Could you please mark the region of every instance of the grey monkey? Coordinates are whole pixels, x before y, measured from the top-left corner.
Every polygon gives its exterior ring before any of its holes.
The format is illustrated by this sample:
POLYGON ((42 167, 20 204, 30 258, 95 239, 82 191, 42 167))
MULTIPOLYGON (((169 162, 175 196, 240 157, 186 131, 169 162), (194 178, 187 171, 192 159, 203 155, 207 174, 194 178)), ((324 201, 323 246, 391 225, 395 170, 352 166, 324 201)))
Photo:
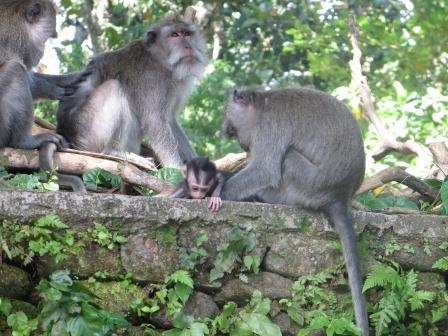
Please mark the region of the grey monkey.
POLYGON ((194 79, 201 76, 208 62, 205 43, 200 33, 194 25, 174 17, 170 17, 152 25, 141 40, 131 42, 121 49, 94 56, 89 65, 92 73, 79 87, 73 95, 65 98, 61 101, 57 114, 57 132, 65 137, 73 148, 103 153, 117 154, 128 152, 139 154, 142 140, 147 140, 162 166, 182 167, 184 161, 197 157, 177 119, 177 113, 191 92, 194 79))
MULTIPOLYGON (((34 121, 33 100, 41 98, 52 99, 60 99, 73 93, 78 83, 84 80, 88 73, 80 72, 58 76, 35 73, 30 70, 37 65, 42 57, 46 41, 52 37, 56 37, 56 12, 52 1, 46 0, 1 0, 0 5, 0 147, 10 146, 15 148, 30 149, 40 148, 44 143, 49 143, 56 149, 64 146, 65 141, 62 136, 52 133, 45 133, 32 136, 31 129, 34 121)), ((82 184, 82 181, 73 177, 75 181, 82 184)))
POLYGON ((365 169, 365 155, 361 133, 356 121, 348 109, 336 99, 324 93, 309 89, 300 88, 267 91, 248 89, 234 92, 228 99, 223 126, 226 133, 237 138, 242 148, 251 153, 246 167, 225 182, 221 196, 225 200, 241 200, 254 196, 268 203, 288 204, 324 212, 335 226, 341 241, 348 273, 356 320, 363 336, 369 335, 367 311, 363 294, 359 259, 356 246, 356 241, 350 209, 351 199, 363 180, 365 169))

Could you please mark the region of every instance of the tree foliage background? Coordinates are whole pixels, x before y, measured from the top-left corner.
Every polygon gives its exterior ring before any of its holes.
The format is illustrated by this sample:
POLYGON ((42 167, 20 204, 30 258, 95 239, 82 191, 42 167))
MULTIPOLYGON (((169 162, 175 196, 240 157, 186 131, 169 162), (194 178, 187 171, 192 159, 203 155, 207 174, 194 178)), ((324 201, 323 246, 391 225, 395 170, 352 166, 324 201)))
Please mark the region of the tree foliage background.
MULTIPOLYGON (((240 151, 237 142, 226 139, 221 132, 222 112, 228 92, 236 86, 255 85, 266 87, 309 86, 329 92, 344 101, 351 109, 362 127, 368 154, 379 142, 378 136, 362 112, 359 92, 352 81, 348 64, 352 56, 348 32, 347 18, 349 13, 354 14, 360 31, 359 41, 363 55, 363 70, 371 87, 377 112, 392 134, 402 140, 413 139, 424 144, 448 140, 448 26, 446 22, 448 6, 445 0, 349 0, 349 11, 344 1, 286 0, 211 1, 127 0, 60 0, 58 4, 60 9, 62 40, 57 50, 60 72, 71 71, 82 68, 93 53, 119 48, 131 40, 140 38, 149 24, 171 13, 183 13, 188 6, 195 5, 200 23, 208 42, 212 62, 205 76, 198 84, 181 116, 182 122, 191 141, 199 154, 220 157, 226 153, 240 151)), ((409 156, 390 155, 375 165, 370 158, 367 165, 370 173, 383 165, 414 166, 413 158, 409 156)), ((48 104, 39 106, 40 113, 51 120, 54 116, 48 104)))

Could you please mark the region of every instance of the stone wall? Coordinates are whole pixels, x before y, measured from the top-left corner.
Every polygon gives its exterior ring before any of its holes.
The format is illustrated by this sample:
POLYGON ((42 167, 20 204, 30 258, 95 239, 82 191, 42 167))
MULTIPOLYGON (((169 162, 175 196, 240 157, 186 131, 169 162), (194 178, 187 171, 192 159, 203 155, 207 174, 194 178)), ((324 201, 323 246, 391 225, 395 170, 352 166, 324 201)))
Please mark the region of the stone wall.
MULTIPOLYGON (((106 274, 100 283, 96 283, 93 289, 105 305, 113 310, 127 312, 129 302, 137 298, 146 296, 148 284, 162 282, 166 276, 179 268, 180 251, 193 247, 202 229, 207 233, 208 241, 203 244, 209 255, 195 274, 196 291, 185 309, 197 316, 212 316, 217 313, 219 306, 230 300, 242 304, 250 298, 254 289, 259 289, 265 297, 275 300, 290 296, 292 283, 299 276, 331 269, 342 262, 342 258, 337 236, 323 215, 286 206, 250 203, 225 202, 223 208, 217 213, 209 212, 206 201, 121 196, 117 195, 89 194, 84 196, 68 193, 0 191, 0 218, 29 221, 49 213, 56 213, 63 222, 76 230, 84 231, 95 223, 101 223, 111 231, 118 231, 127 237, 127 242, 110 249, 103 248, 94 243, 88 243, 81 252, 59 263, 48 257, 36 260, 35 269, 22 268, 15 262, 3 263, 0 267, 0 295, 34 304, 37 300, 33 288, 37 280, 58 269, 69 269, 74 277, 84 281, 98 272, 106 274), (236 226, 248 234, 253 234, 257 244, 252 254, 258 255, 262 259, 261 270, 258 274, 247 274, 249 282, 242 282, 237 276, 227 275, 218 281, 209 283, 209 273, 219 246, 226 241, 228 234, 236 226), (131 273, 135 284, 124 290, 118 281, 125 273, 131 273), (163 241, 158 234, 168 229, 175 233, 175 240, 170 242, 163 241)), ((391 258, 407 269, 413 268, 421 272, 421 276, 436 282, 442 280, 444 275, 435 273, 432 267, 435 261, 447 254, 438 247, 443 242, 448 241, 448 217, 424 215, 390 215, 355 211, 354 215, 364 274, 376 262, 378 256, 383 256, 391 243, 400 247, 388 252, 391 258)), ((292 334, 295 329, 284 315, 280 314, 274 318, 282 326, 284 335, 292 334)))

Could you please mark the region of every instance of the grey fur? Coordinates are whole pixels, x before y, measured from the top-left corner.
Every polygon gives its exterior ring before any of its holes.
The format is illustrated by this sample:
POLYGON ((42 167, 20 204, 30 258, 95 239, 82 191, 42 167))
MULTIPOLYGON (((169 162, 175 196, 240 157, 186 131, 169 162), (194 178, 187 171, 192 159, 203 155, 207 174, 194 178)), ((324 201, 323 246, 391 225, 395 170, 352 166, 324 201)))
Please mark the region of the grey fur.
POLYGON ((76 91, 73 96, 68 97, 61 102, 57 115, 58 123, 58 132, 67 138, 73 148, 104 153, 119 154, 125 152, 140 153, 141 140, 147 140, 163 166, 181 167, 184 162, 197 156, 177 120, 177 113, 189 95, 194 78, 201 75, 208 61, 204 40, 193 25, 175 18, 171 18, 152 25, 142 40, 132 42, 121 49, 96 55, 88 66, 93 73, 76 91), (181 34, 192 32, 191 36, 182 35, 177 44, 171 42, 170 35, 174 32, 181 34), (188 50, 192 51, 191 63, 180 61, 188 50))
POLYGON ((24 1, 2 0, 0 4, 0 148, 7 146, 17 148, 30 149, 39 148, 43 142, 49 141, 61 146, 63 138, 57 134, 47 133, 32 136, 31 131, 34 119, 33 106, 32 78, 29 74, 30 69, 37 64, 42 56, 46 40, 55 34, 55 10, 52 2, 47 0, 37 2, 29 0, 24 1))
POLYGON ((32 72, 31 68, 37 65, 43 54, 46 41, 56 35, 55 27, 56 23, 54 3, 48 0, 26 0, 22 1, 14 0, 1 0, 0 5, 0 147, 10 146, 15 148, 30 149, 40 148, 43 144, 48 143, 55 148, 64 146, 65 142, 63 137, 54 133, 45 133, 32 136, 31 131, 34 120, 34 112, 33 99, 45 98, 50 99, 60 99, 68 94, 72 93, 78 82, 84 79, 85 73, 76 73, 59 76, 45 75, 32 72))
POLYGON ((348 272, 357 324, 362 329, 362 336, 369 335, 367 312, 362 290, 359 258, 356 249, 356 239, 349 207, 352 197, 363 180, 365 168, 365 155, 361 133, 356 121, 348 109, 336 99, 324 93, 308 89, 301 88, 264 91, 249 89, 234 92, 228 100, 224 124, 224 128, 227 133, 237 137, 242 147, 251 152, 247 166, 228 180, 225 184, 222 193, 222 198, 229 200, 241 200, 254 196, 265 202, 296 205, 300 207, 323 211, 335 226, 340 236, 348 272))

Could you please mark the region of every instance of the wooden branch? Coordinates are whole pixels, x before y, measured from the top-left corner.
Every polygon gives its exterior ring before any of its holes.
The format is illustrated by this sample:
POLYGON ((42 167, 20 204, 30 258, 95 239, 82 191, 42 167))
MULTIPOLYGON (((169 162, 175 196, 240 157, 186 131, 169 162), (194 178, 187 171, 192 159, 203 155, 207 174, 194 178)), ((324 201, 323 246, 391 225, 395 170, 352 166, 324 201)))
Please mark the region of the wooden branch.
POLYGON ((47 121, 42 118, 35 115, 34 117, 34 121, 38 126, 47 130, 55 131, 56 129, 56 127, 54 125, 47 121))
POLYGON ((246 162, 247 158, 247 153, 240 153, 236 154, 234 153, 230 153, 228 154, 222 158, 215 160, 214 159, 215 166, 216 165, 218 170, 225 171, 231 171, 240 167, 240 166, 246 162))
POLYGON ((444 165, 448 165, 448 146, 446 142, 437 142, 429 145, 429 149, 431 152, 436 162, 444 165))
MULTIPOLYGON (((397 151, 404 154, 413 154, 417 155, 425 160, 425 165, 428 166, 433 159, 431 153, 428 148, 411 140, 409 140, 403 143, 396 140, 396 138, 392 136, 376 113, 372 98, 371 91, 366 78, 363 74, 362 71, 361 59, 362 55, 358 40, 358 30, 353 16, 349 14, 348 21, 350 35, 350 39, 352 46, 353 59, 349 63, 353 79, 359 89, 361 96, 365 113, 376 129, 382 141, 382 143, 379 148, 372 157, 377 161, 381 159, 389 153, 393 151, 397 151)), ((347 1, 345 6, 348 6, 347 1)))
MULTIPOLYGON (((96 168, 102 168, 114 174, 121 176, 125 182, 134 185, 138 185, 147 187, 156 192, 160 192, 168 190, 175 190, 175 185, 155 177, 139 169, 134 165, 127 161, 123 160, 110 160, 84 155, 74 152, 59 152, 55 153, 54 160, 55 165, 60 172, 69 174, 80 175, 87 171, 96 168)), ((39 169, 38 154, 38 150, 27 150, 7 148, 0 149, 0 164, 7 168, 26 169, 39 169)))
POLYGON ((358 195, 365 192, 379 187, 389 182, 395 181, 408 187, 422 195, 426 198, 432 201, 436 201, 440 198, 440 194, 438 190, 430 186, 424 182, 409 174, 401 169, 397 168, 389 167, 376 174, 369 179, 365 180, 357 192, 358 195))

